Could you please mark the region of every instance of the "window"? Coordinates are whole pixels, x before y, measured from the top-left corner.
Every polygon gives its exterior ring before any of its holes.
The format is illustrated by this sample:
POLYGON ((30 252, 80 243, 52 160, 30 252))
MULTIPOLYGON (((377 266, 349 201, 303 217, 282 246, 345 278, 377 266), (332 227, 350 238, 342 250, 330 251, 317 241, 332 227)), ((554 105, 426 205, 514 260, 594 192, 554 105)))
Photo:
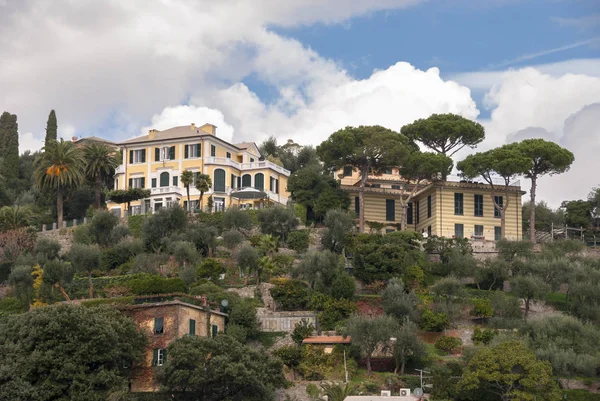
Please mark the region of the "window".
POLYGON ((151 183, 152 188, 156 188, 157 186, 157 180, 156 178, 152 178, 151 181, 152 185, 151 183))
POLYGON ((360 201, 358 196, 356 197, 355 198, 355 211, 356 215, 359 215, 360 211, 360 201))
POLYGON ((401 185, 392 185, 391 188, 397 190, 401 189, 400 186, 401 185))
POLYGON ((457 215, 463 215, 463 194, 461 193, 455 193, 454 196, 454 214, 457 215))
POLYGON ((215 171, 214 169, 213 190, 216 192, 225 192, 226 188, 225 177, 226 175, 224 170, 222 169, 216 169, 215 171))
POLYGON ((145 188, 145 177, 141 177, 137 178, 130 178, 129 181, 129 188, 145 188))
POLYGON ((381 188, 381 184, 372 184, 371 187, 374 188, 381 188))
POLYGON ((194 319, 190 319, 189 322, 189 335, 191 336, 195 336, 196 332, 196 322, 194 319))
POLYGON ((386 199, 386 221, 395 221, 395 200, 393 199, 386 199))
POLYGON ((141 163, 145 163, 146 161, 146 152, 145 148, 140 150, 130 150, 129 155, 129 163, 132 164, 141 163))
POLYGON ((184 156, 185 159, 192 158, 197 158, 201 157, 201 144, 188 144, 190 145, 185 145, 184 156))
POLYGON ((428 237, 431 237, 432 233, 432 228, 430 224, 427 228, 427 231, 428 237))
POLYGON ((413 224, 413 204, 411 201, 407 206, 407 224, 413 224))
POLYGON ((152 365, 155 366, 162 366, 166 361, 167 354, 167 350, 165 349, 153 349, 153 356, 152 365))
POLYGON ((227 159, 231 159, 231 153, 230 152, 226 152, 226 157, 227 159))
POLYGON ((352 166, 344 166, 343 171, 343 177, 347 177, 352 175, 353 170, 352 166))
POLYGON ((393 172, 392 168, 388 168, 384 169, 384 174, 393 174, 393 172))
POLYGON ((215 145, 211 145, 211 156, 214 157, 216 156, 216 147, 215 145))
POLYGON ((483 237, 484 226, 482 225, 475 225, 474 228, 474 236, 477 237, 483 237))
POLYGON ((218 326, 216 325, 212 325, 212 337, 216 337, 218 333, 218 326))
POLYGON ((501 226, 495 226, 494 229, 494 237, 495 241, 497 241, 501 240, 502 236, 501 226))
POLYGON ((462 224, 455 224, 455 238, 464 238, 464 225, 462 224))
POLYGON ((247 187, 251 187, 252 184, 251 183, 252 178, 250 174, 246 174, 242 176, 242 187, 246 188, 247 187))
POLYGON ((482 217, 484 215, 483 212, 483 195, 479 194, 475 194, 474 197, 474 216, 478 217, 482 217))
POLYGON ((167 172, 162 172, 159 177, 160 179, 160 187, 168 187, 169 185, 169 173, 167 172))
POLYGON ((237 177, 233 174, 231 174, 231 188, 236 188, 237 186, 237 177))
POLYGON ((153 329, 154 334, 163 334, 164 332, 164 317, 154 318, 154 331, 153 329))
POLYGON ((497 203, 502 209, 503 205, 503 197, 501 196, 494 196, 494 217, 496 218, 500 218, 501 216, 500 208, 499 210, 496 206, 497 203))
POLYGON ((255 159, 254 158, 250 158, 250 163, 254 163, 255 159))
POLYGON ((256 173, 254 179, 255 185, 253 186, 257 189, 261 191, 264 190, 264 174, 262 173, 256 173))
POLYGON ((198 200, 191 200, 189 204, 189 209, 188 208, 188 201, 186 200, 184 200, 184 210, 194 210, 198 208, 198 200))
POLYGON ((429 219, 432 215, 432 197, 430 194, 427 198, 427 216, 429 219))
POLYGON ((416 207, 416 223, 417 225, 420 221, 420 203, 418 200, 416 203, 415 201, 416 207))
POLYGON ((177 187, 178 185, 178 176, 173 176, 172 183, 173 181, 173 186, 177 187))

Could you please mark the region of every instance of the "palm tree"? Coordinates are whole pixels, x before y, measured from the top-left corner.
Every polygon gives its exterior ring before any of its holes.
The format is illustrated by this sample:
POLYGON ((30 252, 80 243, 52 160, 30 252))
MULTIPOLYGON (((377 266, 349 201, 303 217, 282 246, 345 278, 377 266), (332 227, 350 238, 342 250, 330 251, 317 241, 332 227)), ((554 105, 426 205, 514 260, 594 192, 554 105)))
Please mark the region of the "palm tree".
POLYGON ((44 146, 43 151, 35 160, 35 177, 37 188, 51 188, 56 190, 57 194, 57 206, 58 228, 62 227, 63 217, 63 200, 65 188, 72 187, 79 185, 84 181, 84 161, 82 153, 72 142, 65 142, 61 137, 60 141, 52 141, 44 146))
POLYGON ((201 204, 202 202, 203 194, 209 190, 212 185, 212 181, 210 176, 206 174, 200 173, 196 175, 195 189, 196 188, 199 192, 200 190, 199 202, 199 206, 200 210, 202 208, 201 204))
POLYGON ((17 229, 23 227, 29 226, 31 220, 32 214, 30 208, 18 206, 7 206, 0 208, 0 231, 4 231, 17 229))
POLYGON ((190 190, 190 185, 192 185, 194 181, 194 176, 193 172, 189 170, 186 170, 182 172, 180 179, 181 182, 184 186, 186 190, 187 194, 188 204, 188 211, 191 211, 190 190))
POLYGON ((321 385, 323 391, 323 395, 327 396, 329 401, 344 401, 348 396, 357 395, 358 393, 358 385, 351 383, 341 384, 325 383, 321 385))
POLYGON ((119 163, 114 154, 115 153, 114 149, 103 143, 92 143, 85 147, 83 153, 86 164, 85 171, 88 178, 94 180, 94 190, 95 194, 94 207, 96 209, 100 208, 101 200, 101 187, 106 177, 110 175, 119 163))

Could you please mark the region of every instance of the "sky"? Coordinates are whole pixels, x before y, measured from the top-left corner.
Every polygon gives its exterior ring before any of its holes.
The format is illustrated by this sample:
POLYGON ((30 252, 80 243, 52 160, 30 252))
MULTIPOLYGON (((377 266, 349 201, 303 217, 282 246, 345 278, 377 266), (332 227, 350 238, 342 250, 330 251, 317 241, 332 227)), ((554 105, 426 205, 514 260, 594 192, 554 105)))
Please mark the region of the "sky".
MULTIPOLYGON (((269 136, 315 146, 341 127, 379 124, 395 130, 412 121, 437 113, 455 113, 482 123, 486 130, 486 140, 477 148, 478 152, 513 141, 537 137, 554 141, 574 152, 576 160, 567 174, 540 179, 538 197, 556 208, 564 200, 585 198, 592 187, 600 185, 600 146, 600 2, 596 0, 231 0, 210 1, 188 0, 59 0, 52 2, 25 0, 0 0, 0 109, 18 115, 21 152, 42 148, 48 111, 56 109, 60 135, 66 139, 95 135, 118 141, 146 133, 148 129, 164 129, 179 125, 212 123, 218 127, 217 134, 227 140, 261 142, 269 136)), ((455 162, 475 151, 466 149, 455 155, 455 162)), ((522 188, 527 191, 530 183, 522 179, 522 188)))

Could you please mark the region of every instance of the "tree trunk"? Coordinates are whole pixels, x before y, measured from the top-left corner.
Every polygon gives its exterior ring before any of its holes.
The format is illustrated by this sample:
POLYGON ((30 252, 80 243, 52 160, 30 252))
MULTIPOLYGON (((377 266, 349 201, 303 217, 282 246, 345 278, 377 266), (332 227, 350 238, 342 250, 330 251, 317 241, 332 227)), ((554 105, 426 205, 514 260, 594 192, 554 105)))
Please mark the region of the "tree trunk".
POLYGON ((202 205, 202 201, 204 192, 202 191, 200 192, 199 201, 199 206, 198 206, 201 212, 203 210, 202 205))
POLYGON ((401 364, 400 373, 401 376, 405 375, 404 374, 405 368, 405 362, 404 360, 401 364))
POLYGON ((70 297, 68 295, 64 289, 60 284, 56 283, 55 286, 63 296, 64 297, 66 301, 71 301, 70 297))
POLYGON ((189 185, 186 185, 186 189, 188 202, 188 212, 191 212, 191 205, 190 194, 189 185))
POLYGON ((371 355, 367 355, 366 359, 367 371, 367 375, 370 376, 372 372, 371 369, 371 355))
POLYGON ((93 288, 92 275, 92 271, 88 272, 89 291, 89 298, 92 299, 93 297, 93 288))
POLYGON ((57 188, 57 227, 58 229, 62 228, 63 220, 63 190, 61 185, 59 184, 57 188))
POLYGON ((94 207, 95 209, 99 209, 101 204, 101 186, 102 182, 101 180, 101 176, 98 174, 95 178, 94 188, 95 194, 94 207))
POLYGON ((364 233, 365 216, 364 215, 364 192, 366 184, 368 177, 369 167, 367 166, 361 168, 361 176, 359 194, 359 232, 364 233))
POLYGON ((506 238, 505 216, 505 213, 504 206, 501 210, 500 208, 501 228, 501 238, 504 239, 506 238))
POLYGON ((530 240, 532 243, 536 243, 535 228, 535 222, 536 218, 535 213, 535 204, 537 180, 534 175, 531 179, 531 190, 530 197, 531 195, 530 208, 530 220, 529 224, 530 236, 530 240))
POLYGON ((404 204, 403 202, 401 208, 402 212, 401 219, 401 231, 405 231, 406 230, 407 222, 407 215, 408 203, 404 204))
POLYGON ((525 319, 527 319, 529 311, 530 305, 530 300, 531 299, 527 298, 525 300, 525 319))

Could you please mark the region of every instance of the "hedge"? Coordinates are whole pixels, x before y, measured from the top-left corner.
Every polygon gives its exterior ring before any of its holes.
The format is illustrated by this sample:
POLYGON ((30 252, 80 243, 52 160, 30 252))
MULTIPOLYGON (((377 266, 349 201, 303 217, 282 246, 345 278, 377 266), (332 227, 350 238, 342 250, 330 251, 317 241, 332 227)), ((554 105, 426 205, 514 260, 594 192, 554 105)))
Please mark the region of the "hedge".
MULTIPOLYGON (((93 277, 92 280, 94 291, 101 291, 108 286, 117 285, 126 285, 130 280, 136 279, 155 276, 147 273, 137 273, 135 274, 113 276, 93 277)), ((65 289, 72 298, 83 296, 87 296, 89 289, 88 277, 76 277, 67 285, 65 289)))
POLYGON ((580 389, 575 390, 563 390, 563 395, 567 397, 563 399, 571 401, 600 401, 600 394, 596 393, 592 393, 586 390, 580 389))
POLYGON ((187 286, 183 280, 179 278, 164 278, 160 276, 152 276, 131 280, 123 284, 130 287, 133 294, 138 295, 158 294, 169 293, 174 293, 178 292, 183 293, 187 292, 187 286))

